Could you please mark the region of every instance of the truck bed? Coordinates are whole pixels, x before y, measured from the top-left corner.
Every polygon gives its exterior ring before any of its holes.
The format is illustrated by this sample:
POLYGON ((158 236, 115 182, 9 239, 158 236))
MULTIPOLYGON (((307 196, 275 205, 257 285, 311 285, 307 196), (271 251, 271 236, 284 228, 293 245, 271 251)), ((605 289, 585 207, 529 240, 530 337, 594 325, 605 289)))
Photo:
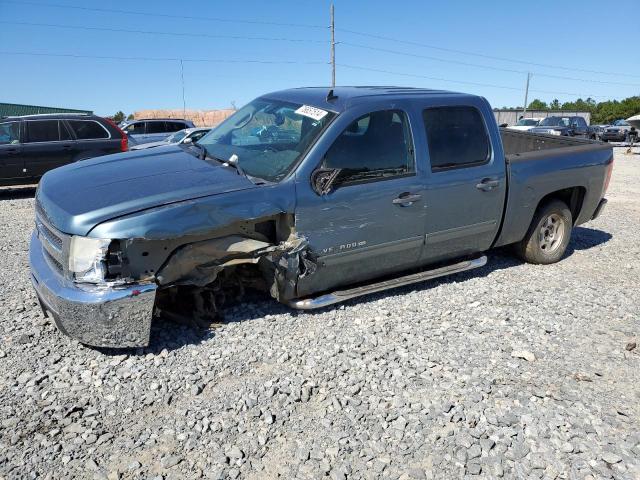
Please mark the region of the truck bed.
POLYGON ((505 156, 509 157, 515 155, 520 155, 531 152, 545 150, 550 150, 563 149, 588 145, 601 145, 601 143, 582 138, 533 133, 529 133, 524 131, 511 130, 506 128, 500 128, 500 132, 505 156))
POLYGON ((603 194, 607 169, 613 161, 613 151, 611 146, 605 143, 578 138, 539 134, 500 129, 507 166, 508 186, 507 198, 501 232, 493 246, 499 246, 517 242, 524 237, 536 209, 548 194, 559 191, 578 192, 575 198, 568 195, 566 202, 571 207, 575 201, 574 224, 579 225, 591 219, 603 194))

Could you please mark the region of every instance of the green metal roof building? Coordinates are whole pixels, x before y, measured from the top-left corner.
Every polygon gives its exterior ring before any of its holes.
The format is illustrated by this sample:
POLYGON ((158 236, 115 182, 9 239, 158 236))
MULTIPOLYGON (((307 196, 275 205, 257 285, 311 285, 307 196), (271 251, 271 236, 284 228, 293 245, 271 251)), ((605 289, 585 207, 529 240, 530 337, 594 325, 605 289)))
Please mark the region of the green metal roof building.
POLYGON ((29 105, 6 103, 0 103, 0 117, 7 116, 17 116, 37 114, 64 113, 78 113, 93 114, 93 111, 87 110, 81 110, 65 108, 49 107, 45 106, 29 105))

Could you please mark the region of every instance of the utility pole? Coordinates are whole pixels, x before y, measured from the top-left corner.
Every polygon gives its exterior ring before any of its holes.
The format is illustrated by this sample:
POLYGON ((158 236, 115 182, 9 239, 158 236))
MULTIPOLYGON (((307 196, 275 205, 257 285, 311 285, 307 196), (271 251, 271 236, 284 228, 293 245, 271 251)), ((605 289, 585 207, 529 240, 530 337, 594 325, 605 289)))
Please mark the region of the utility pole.
POLYGON ((525 91, 524 103, 523 116, 526 114, 528 101, 528 96, 529 86, 531 75, 530 71, 529 73, 528 71, 527 76, 525 91))
POLYGON ((330 6, 330 25, 331 43, 330 48, 331 46, 331 55, 332 77, 332 82, 331 84, 332 88, 335 87, 335 32, 334 11, 334 7, 333 2, 330 6))
POLYGON ((183 118, 187 117, 186 116, 186 110, 185 93, 184 74, 183 61, 184 60, 180 59, 181 73, 182 90, 183 108, 183 118))

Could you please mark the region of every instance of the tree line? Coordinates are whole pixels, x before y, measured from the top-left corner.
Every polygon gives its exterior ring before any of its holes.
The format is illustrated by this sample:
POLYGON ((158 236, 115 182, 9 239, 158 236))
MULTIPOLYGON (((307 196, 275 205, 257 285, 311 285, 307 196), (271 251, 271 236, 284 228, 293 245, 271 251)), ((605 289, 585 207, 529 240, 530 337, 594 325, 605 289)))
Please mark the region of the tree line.
POLYGON ((559 110, 591 112, 591 124, 609 124, 618 119, 626 119, 635 115, 640 114, 640 96, 632 96, 619 101, 617 100, 610 100, 601 102, 597 102, 590 97, 585 100, 580 98, 573 102, 560 103, 558 99, 554 99, 549 104, 539 99, 535 99, 528 105, 527 109, 532 110, 559 110))

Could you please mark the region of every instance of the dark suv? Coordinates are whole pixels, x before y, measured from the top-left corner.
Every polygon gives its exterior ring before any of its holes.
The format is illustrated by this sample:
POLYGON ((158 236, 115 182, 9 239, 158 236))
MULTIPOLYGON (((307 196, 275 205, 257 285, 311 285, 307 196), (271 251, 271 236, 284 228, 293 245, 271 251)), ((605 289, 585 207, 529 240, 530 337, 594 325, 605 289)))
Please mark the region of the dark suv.
POLYGON ((589 126, 583 117, 579 116, 550 116, 545 118, 535 127, 529 130, 529 133, 539 133, 555 135, 587 138, 596 140, 596 131, 589 126))
POLYGON ((77 161, 112 153, 128 151, 128 138, 113 122, 97 116, 77 114, 48 114, 13 117, 0 117, 0 185, 11 185, 36 183, 45 172, 57 167, 77 161))

